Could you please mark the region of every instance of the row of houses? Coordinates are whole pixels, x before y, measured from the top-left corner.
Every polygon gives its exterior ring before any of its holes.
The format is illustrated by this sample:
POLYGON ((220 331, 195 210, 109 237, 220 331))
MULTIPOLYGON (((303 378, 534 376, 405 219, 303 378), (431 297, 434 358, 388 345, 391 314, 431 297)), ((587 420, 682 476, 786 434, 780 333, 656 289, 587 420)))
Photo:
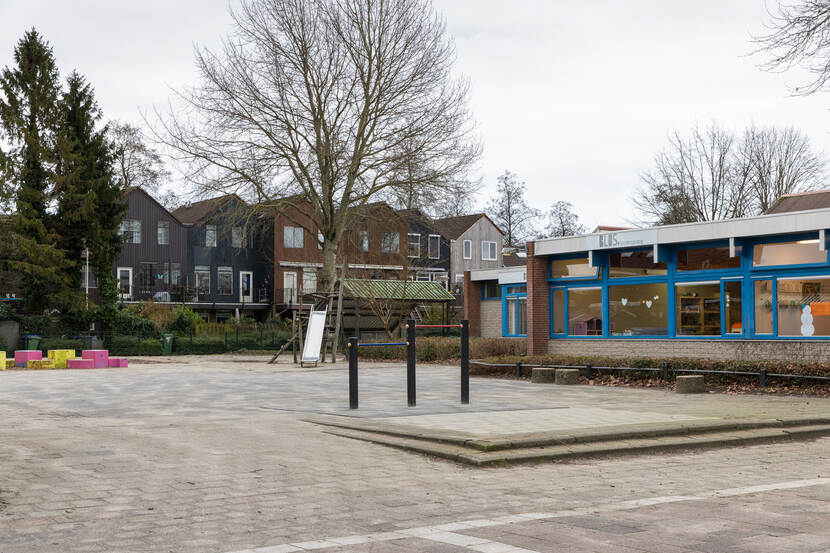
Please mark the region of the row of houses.
MULTIPOLYGON (((118 281, 121 303, 128 304, 142 301, 186 305, 210 321, 222 321, 242 314, 262 319, 273 313, 298 305, 318 290, 323 262, 322 239, 302 204, 285 203, 279 210, 250 205, 233 194, 188 204, 170 212, 140 187, 126 191, 128 210, 120 229, 125 243, 113 269, 118 281)), ((341 243, 337 262, 347 265, 347 277, 436 282, 450 292, 460 293, 464 271, 499 268, 502 264, 502 232, 484 213, 434 220, 417 210, 396 210, 380 201, 358 208, 341 243)), ((96 276, 87 273, 83 283, 92 301, 98 300, 96 276)))

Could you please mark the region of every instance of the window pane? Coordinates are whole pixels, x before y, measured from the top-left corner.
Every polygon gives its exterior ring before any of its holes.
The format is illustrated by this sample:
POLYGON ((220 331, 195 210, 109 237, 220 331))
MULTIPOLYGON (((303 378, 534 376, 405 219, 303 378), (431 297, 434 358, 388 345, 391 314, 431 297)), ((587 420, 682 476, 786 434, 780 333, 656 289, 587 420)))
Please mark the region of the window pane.
POLYGON ((778 314, 778 336, 830 336, 830 279, 779 280, 777 284, 778 314))
POLYGON ((364 252, 369 252, 369 242, 368 231, 362 229, 359 233, 360 249, 364 252))
POLYGON ((284 229, 284 248, 303 248, 304 237, 303 233, 303 229, 299 227, 285 226, 284 229))
POLYGON ((381 251, 385 253, 396 253, 400 251, 399 242, 400 238, 399 233, 384 232, 382 236, 382 246, 381 251))
POLYGON ((496 260, 496 255, 497 251, 496 242, 490 241, 482 241, 482 260, 489 260, 493 261, 496 260))
POLYGON ((553 290, 553 330, 554 334, 564 334, 565 330, 564 319, 564 290, 553 290))
POLYGON ((169 222, 165 221, 159 221, 157 228, 157 241, 158 245, 169 245, 169 222))
POLYGON ((691 271, 698 270, 719 269, 740 268, 740 263, 741 247, 737 245, 735 249, 736 257, 729 257, 729 246, 722 247, 700 248, 693 248, 679 249, 677 252, 677 270, 682 271, 691 271))
POLYGON ((754 304, 755 326, 755 334, 772 334, 773 330, 772 280, 759 280, 754 282, 754 304))
POLYGON ((181 272, 181 268, 180 263, 175 263, 171 264, 165 263, 163 265, 163 271, 164 275, 163 278, 166 285, 172 279, 172 285, 176 286, 180 285, 181 272))
POLYGON ((518 299, 518 334, 523 335, 527 335, 527 299, 523 297, 518 299))
POLYGON ((219 267, 217 270, 217 295, 231 295, 233 292, 233 271, 231 267, 219 267))
POLYGON ((676 285, 676 331, 678 335, 703 335, 716 336, 721 334, 720 316, 721 312, 720 283, 704 284, 685 283, 676 285))
POLYGON ((612 277, 620 277, 643 276, 666 275, 666 262, 654 263, 653 258, 653 250, 649 249, 647 250, 641 250, 617 252, 609 254, 609 275, 612 277))
POLYGON ((471 259, 472 257, 472 241, 470 240, 464 240, 463 243, 463 255, 464 259, 471 259))
POLYGON ((510 286, 506 289, 508 294, 512 294, 516 293, 518 294, 522 294, 526 293, 526 286, 510 286))
POLYGON ((198 294, 210 294, 210 266, 196 266, 194 271, 198 294))
POLYGON ((741 281, 728 281, 724 283, 724 293, 725 333, 730 334, 742 334, 742 285, 741 281))
POLYGON ((216 247, 216 225, 205 225, 205 247, 216 247))
POLYGON ((602 335, 602 298, 601 289, 586 289, 570 288, 568 292, 568 335, 581 336, 589 335, 598 336, 602 335))
POLYGON ((313 293, 317 291, 317 271, 313 269, 303 268, 303 283, 302 285, 303 293, 313 293))
POLYGON ((420 234, 408 234, 407 251, 408 257, 418 257, 420 254, 420 234))
POLYGON ((242 248, 243 238, 242 227, 233 227, 232 229, 231 244, 233 248, 242 248))
POLYGON ((501 287, 497 281, 486 281, 483 286, 484 298, 501 298, 501 287))
POLYGON ((599 268, 590 266, 588 258, 584 258, 561 260, 553 260, 551 266, 551 278, 569 278, 586 277, 595 278, 599 276, 599 268))
POLYGON ((119 287, 121 294, 126 295, 130 295, 131 281, 131 271, 127 269, 119 269, 118 278, 119 283, 119 287))
POLYGON ((819 251, 819 244, 818 239, 755 245, 753 249, 753 266, 769 266, 826 263, 827 259, 827 251, 819 251))
POLYGON ((440 256, 440 237, 435 235, 430 235, 428 239, 428 257, 431 259, 438 259, 440 256))
POLYGON ((650 283, 637 285, 609 286, 609 332, 615 336, 646 335, 666 335, 668 322, 667 287, 666 283, 650 283))
POLYGON ((517 317, 516 298, 507 298, 507 334, 512 335, 517 334, 517 317))
POLYGON ((149 263, 141 262, 139 265, 139 286, 145 290, 152 290, 155 286, 155 272, 153 263, 149 263))

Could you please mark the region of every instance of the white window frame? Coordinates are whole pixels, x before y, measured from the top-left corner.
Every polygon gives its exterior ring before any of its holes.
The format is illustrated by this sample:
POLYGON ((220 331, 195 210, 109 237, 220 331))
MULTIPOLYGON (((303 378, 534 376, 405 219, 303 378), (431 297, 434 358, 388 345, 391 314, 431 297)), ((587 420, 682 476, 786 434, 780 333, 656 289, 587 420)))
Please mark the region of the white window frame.
POLYGON ((407 233, 407 257, 412 258, 416 258, 420 257, 421 234, 417 233, 407 233), (417 252, 413 255, 410 250, 411 246, 416 245, 411 241, 412 237, 417 238, 417 252))
POLYGON ((205 225, 205 247, 215 248, 217 244, 217 225, 205 225))
POLYGON ((253 299, 254 293, 253 289, 254 285, 253 276, 253 271, 239 271, 239 294, 241 303, 253 303, 253 299), (245 276, 249 276, 249 295, 244 295, 244 290, 243 283, 245 276))
POLYGON ((359 230, 359 245, 360 251, 365 252, 369 252, 369 237, 368 230, 359 230))
POLYGON ((169 221, 157 221, 157 245, 170 245, 170 225, 169 221), (166 240, 163 243, 160 239, 160 232, 163 228, 166 230, 165 237, 166 240))
POLYGON ((211 270, 210 266, 204 265, 198 265, 194 267, 195 288, 197 296, 206 295, 211 295, 211 270), (207 282, 208 284, 207 291, 203 292, 200 289, 200 280, 198 276, 199 273, 204 273, 206 272, 208 276, 207 282))
POLYGON ((390 231, 382 233, 381 248, 381 253, 400 253, 400 232, 394 232, 390 231), (387 237, 392 237, 396 238, 397 245, 397 249, 387 249, 387 237))
POLYGON ((436 234, 428 234, 428 259, 440 259, 441 243, 441 236, 436 234), (436 250, 433 255, 432 242, 433 238, 437 240, 437 246, 436 250))
POLYGON ((283 244, 286 249, 302 249, 304 246, 304 233, 302 227, 296 227, 288 225, 284 225, 283 230, 284 239, 283 244), (299 236, 299 242, 297 239, 299 236))
POLYGON ((308 294, 316 292, 317 290, 318 279, 317 270, 312 268, 304 267, 302 273, 302 294, 308 294))
POLYGON ((493 241, 488 241, 482 240, 481 245, 481 261, 497 261, 498 259, 497 242, 493 241), (488 250, 491 248, 488 246, 492 244, 493 256, 491 257, 485 257, 485 249, 488 250))
POLYGON ((140 219, 124 219, 120 225, 119 232, 123 239, 126 237, 129 232, 130 240, 131 241, 123 240, 123 243, 128 244, 141 244, 142 225, 140 219))
POLYGON ((122 299, 129 299, 132 297, 133 287, 133 267, 117 267, 117 280, 119 291, 119 297, 122 299), (121 291, 121 271, 127 271, 129 275, 129 292, 125 294, 121 291))
POLYGON ((218 266, 217 269, 217 280, 216 295, 220 295, 227 296, 233 294, 233 268, 229 266, 218 266), (230 291, 226 293, 220 290, 220 274, 227 274, 230 273, 230 291))
POLYGON ((462 245, 462 250, 463 258, 468 260, 473 258, 472 249, 472 240, 463 240, 462 245))

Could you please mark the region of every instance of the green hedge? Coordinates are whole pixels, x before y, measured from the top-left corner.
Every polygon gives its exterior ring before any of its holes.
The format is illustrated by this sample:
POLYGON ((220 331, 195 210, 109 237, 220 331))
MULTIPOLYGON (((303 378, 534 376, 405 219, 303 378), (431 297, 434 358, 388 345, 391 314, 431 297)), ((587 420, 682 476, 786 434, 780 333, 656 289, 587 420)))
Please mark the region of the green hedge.
POLYGON ((108 348, 113 356, 162 355, 160 340, 153 338, 145 338, 141 339, 133 336, 114 336, 109 341, 108 348))
MULTIPOLYGON (((439 362, 456 360, 460 358, 460 337, 425 337, 418 335, 416 342, 416 359, 421 362, 439 362)), ((525 352, 526 341, 522 339, 498 338, 480 338, 476 337, 470 339, 470 355, 472 359, 503 355, 520 355, 525 352)), ((360 352, 360 357, 365 359, 388 360, 406 360, 406 346, 379 346, 378 347, 362 348, 360 352)))
POLYGON ((211 354, 224 353, 230 350, 226 346, 223 338, 214 336, 198 336, 192 338, 192 343, 189 336, 177 336, 174 338, 173 351, 180 354, 211 354))
POLYGON ((83 342, 81 339, 61 338, 48 338, 42 338, 39 348, 44 351, 62 349, 76 349, 78 356, 83 348, 83 342))

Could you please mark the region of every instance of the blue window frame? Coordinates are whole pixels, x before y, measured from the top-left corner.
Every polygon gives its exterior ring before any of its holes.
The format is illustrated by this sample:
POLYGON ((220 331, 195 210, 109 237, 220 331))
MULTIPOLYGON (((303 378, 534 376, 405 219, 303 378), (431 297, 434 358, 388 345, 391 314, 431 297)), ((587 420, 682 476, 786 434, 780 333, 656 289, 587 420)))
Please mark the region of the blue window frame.
POLYGON ((527 297, 525 285, 510 284, 502 286, 502 335, 506 337, 527 337, 527 297))
POLYGON ((490 281, 483 281, 481 287, 482 300, 500 300, 503 296, 502 291, 502 287, 495 279, 490 281))

